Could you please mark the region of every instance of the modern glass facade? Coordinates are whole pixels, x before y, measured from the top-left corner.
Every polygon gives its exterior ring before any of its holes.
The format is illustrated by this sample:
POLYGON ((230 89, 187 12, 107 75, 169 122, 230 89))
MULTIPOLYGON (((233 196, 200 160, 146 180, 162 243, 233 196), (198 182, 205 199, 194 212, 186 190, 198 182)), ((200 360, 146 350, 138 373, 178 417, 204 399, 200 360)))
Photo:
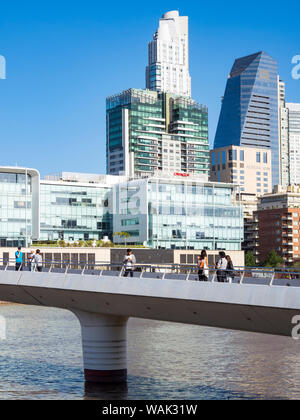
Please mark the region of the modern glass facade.
POLYGON ((34 192, 35 184, 32 178, 39 177, 38 173, 32 170, 8 168, 0 168, 0 246, 25 246, 30 243, 33 236, 33 224, 37 223, 36 216, 34 212, 35 207, 34 202, 35 196, 34 192))
MULTIPOLYGON (((230 250, 240 250, 243 237, 243 209, 235 201, 235 186, 228 184, 220 184, 203 181, 198 175, 176 173, 171 177, 166 174, 129 180, 128 178, 85 174, 64 173, 63 175, 48 176, 46 180, 40 181, 38 172, 34 170, 12 169, 0 168, 0 234, 1 246, 29 245, 34 240, 51 241, 63 240, 67 242, 82 240, 100 240, 107 236, 112 239, 115 232, 128 232, 130 236, 126 240, 127 244, 141 244, 154 248, 177 249, 194 249, 205 248, 209 250, 225 249, 230 250)), ((116 242, 124 243, 125 239, 119 238, 116 242)))
POLYGON ((129 176, 148 176, 158 171, 167 171, 171 172, 178 171, 208 175, 209 169, 208 122, 208 113, 207 108, 190 99, 156 92, 131 89, 120 94, 107 99, 107 173, 116 175, 124 173, 129 176))
POLYGON ((90 240, 99 240, 107 236, 111 237, 112 227, 112 218, 109 210, 111 195, 111 186, 106 186, 86 185, 82 184, 42 181, 40 192, 41 231, 40 240, 63 240, 67 241, 90 240))
POLYGON ((236 60, 232 68, 230 75, 228 79, 218 124, 214 145, 214 149, 231 145, 257 147, 271 148, 272 156, 272 169, 273 185, 278 184, 280 177, 279 150, 278 125, 278 67, 277 63, 274 59, 264 52, 260 52, 255 54, 245 57, 236 60))
POLYGON ((151 178, 146 180, 128 182, 116 187, 118 191, 116 195, 119 205, 115 208, 114 221, 114 230, 120 230, 128 232, 130 236, 127 243, 141 243, 153 248, 177 249, 240 250, 243 239, 243 209, 235 201, 234 186, 223 184, 205 183, 190 179, 186 180, 151 178))

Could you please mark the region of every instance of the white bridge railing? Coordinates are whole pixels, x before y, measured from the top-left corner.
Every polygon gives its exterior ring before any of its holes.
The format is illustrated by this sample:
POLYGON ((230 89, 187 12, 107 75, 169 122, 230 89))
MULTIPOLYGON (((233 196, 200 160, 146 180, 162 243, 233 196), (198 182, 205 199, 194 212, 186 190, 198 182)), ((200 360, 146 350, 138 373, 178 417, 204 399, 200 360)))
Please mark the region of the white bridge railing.
MULTIPOLYGON (((277 268, 238 267, 234 270, 218 270, 211 266, 209 270, 208 282, 220 282, 241 284, 255 284, 273 286, 285 286, 300 287, 300 273, 297 269, 277 268)), ((26 261, 17 267, 15 260, 8 260, 0 259, 0 271, 29 271, 34 272, 41 271, 45 273, 51 273, 87 275, 91 275, 100 277, 107 276, 121 277, 125 275, 125 266, 121 263, 108 263, 104 262, 84 263, 79 262, 73 263, 69 261, 44 261, 41 267, 26 261)), ((199 281, 199 270, 196 265, 180 264, 135 264, 132 276, 135 278, 148 278, 165 280, 199 281)))

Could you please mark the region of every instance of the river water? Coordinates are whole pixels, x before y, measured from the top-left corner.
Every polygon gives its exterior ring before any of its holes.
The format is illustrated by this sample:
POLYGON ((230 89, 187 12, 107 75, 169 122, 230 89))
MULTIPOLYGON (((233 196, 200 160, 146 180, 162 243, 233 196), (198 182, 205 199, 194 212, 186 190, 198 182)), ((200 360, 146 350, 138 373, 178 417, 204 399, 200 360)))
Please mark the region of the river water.
POLYGON ((184 400, 219 399, 300 399, 300 340, 296 341, 290 338, 272 336, 161 322, 130 319, 128 327, 128 384, 99 387, 85 387, 83 375, 80 325, 74 315, 68 311, 50 308, 10 305, 0 306, 0 316, 6 319, 6 340, 0 340, 0 399, 98 399, 102 400, 139 399, 153 400, 176 399, 184 400))

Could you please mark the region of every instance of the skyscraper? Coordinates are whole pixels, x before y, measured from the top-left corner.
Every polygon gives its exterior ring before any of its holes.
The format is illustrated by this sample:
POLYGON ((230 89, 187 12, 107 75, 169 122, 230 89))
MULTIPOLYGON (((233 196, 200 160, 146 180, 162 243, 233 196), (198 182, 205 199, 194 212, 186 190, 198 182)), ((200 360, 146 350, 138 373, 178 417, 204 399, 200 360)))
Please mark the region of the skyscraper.
POLYGON ((288 111, 288 131, 289 153, 289 168, 290 184, 300 184, 300 103, 286 103, 286 108, 288 111))
POLYGON ((207 106, 196 103, 191 97, 191 79, 189 73, 188 31, 188 17, 179 16, 179 12, 173 11, 164 14, 153 40, 149 45, 149 65, 147 69, 147 89, 128 89, 119 94, 108 97, 106 103, 107 125, 107 173, 115 175, 124 174, 131 177, 150 176, 158 172, 164 172, 172 176, 183 175, 187 177, 191 174, 204 175, 207 180, 209 173, 208 116, 207 106))
POLYGON ((190 97, 191 95, 191 78, 189 72, 189 46, 188 23, 188 17, 184 16, 179 16, 179 11, 171 11, 164 14, 160 20, 158 29, 153 36, 153 40, 149 44, 148 65, 146 69, 146 85, 147 89, 160 92, 165 92, 190 97))
POLYGON ((279 155, 280 165, 280 184, 286 188, 290 184, 290 169, 289 146, 288 119, 288 108, 286 107, 285 96, 285 84, 282 80, 278 80, 278 88, 279 110, 279 137, 280 151, 279 155))
POLYGON ((208 117, 207 107, 199 104, 189 98, 146 90, 130 89, 119 94, 107 98, 106 106, 107 112, 107 173, 114 175, 124 174, 128 176, 149 176, 158 171, 168 172, 172 175, 176 172, 201 174, 207 177, 209 173, 208 117))
POLYGON ((272 153, 272 181, 273 185, 278 184, 280 179, 279 152, 278 117, 278 70, 277 62, 271 57, 263 51, 236 60, 233 66, 228 79, 224 96, 214 144, 214 148, 218 148, 233 145, 266 148, 270 148, 272 153))

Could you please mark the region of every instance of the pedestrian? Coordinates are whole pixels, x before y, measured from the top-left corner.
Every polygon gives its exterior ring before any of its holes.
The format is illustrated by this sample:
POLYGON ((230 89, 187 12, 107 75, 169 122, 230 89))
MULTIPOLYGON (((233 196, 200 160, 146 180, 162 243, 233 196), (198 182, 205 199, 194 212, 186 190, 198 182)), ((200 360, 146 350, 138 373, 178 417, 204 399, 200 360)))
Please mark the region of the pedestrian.
POLYGON ((226 259, 226 255, 224 251, 220 251, 219 254, 219 259, 217 263, 216 262, 215 267, 217 270, 217 276, 218 282, 225 282, 226 278, 226 273, 227 265, 228 263, 226 259))
POLYGON ((232 260, 230 256, 228 254, 226 257, 227 263, 227 267, 226 274, 227 282, 232 283, 234 279, 234 268, 232 260))
POLYGON ((199 281, 208 281, 209 272, 208 259, 206 250, 202 250, 201 254, 198 258, 198 260, 197 265, 199 269, 198 272, 199 281))
POLYGON ((37 271, 42 272, 43 264, 42 255, 41 257, 40 250, 38 249, 35 254, 34 257, 33 261, 37 270, 37 271))
POLYGON ((31 251, 28 258, 29 262, 29 271, 34 271, 34 265, 35 267, 34 260, 35 253, 32 249, 31 251))
POLYGON ((127 255, 125 255, 123 262, 125 270, 125 272, 124 277, 128 277, 129 273, 132 278, 133 276, 134 265, 136 264, 136 259, 131 249, 128 249, 127 251, 127 255))
POLYGON ((16 265, 15 270, 18 271, 22 271, 23 269, 23 252, 20 250, 23 248, 19 247, 15 254, 16 261, 16 265))

